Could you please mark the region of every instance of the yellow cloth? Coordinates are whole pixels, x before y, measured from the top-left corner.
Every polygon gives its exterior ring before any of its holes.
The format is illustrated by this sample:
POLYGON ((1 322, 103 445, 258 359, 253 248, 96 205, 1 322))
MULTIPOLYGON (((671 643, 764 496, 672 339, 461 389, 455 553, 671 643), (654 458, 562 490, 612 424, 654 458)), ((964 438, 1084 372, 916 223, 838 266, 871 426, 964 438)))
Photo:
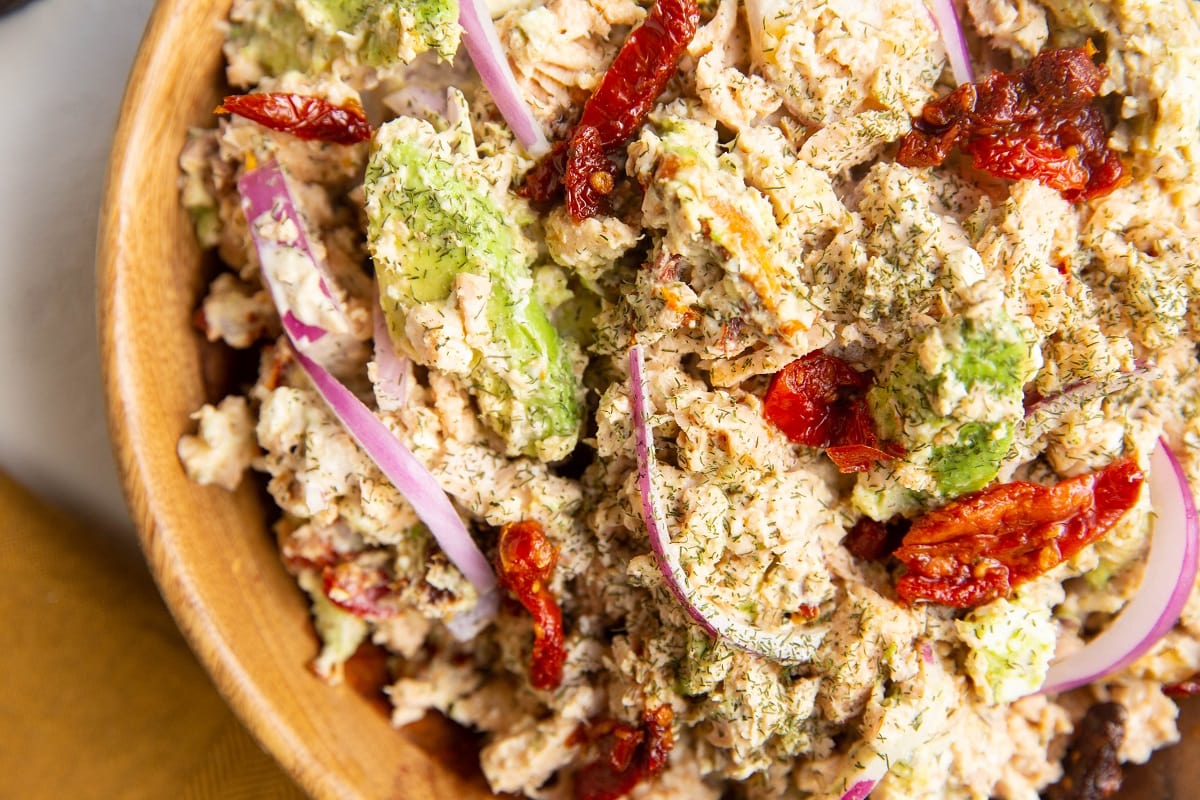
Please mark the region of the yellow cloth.
POLYGON ((0 797, 6 800, 162 798, 245 800, 305 797, 248 734, 221 699, 179 633, 137 553, 116 550, 112 539, 48 507, 0 472, 0 797))

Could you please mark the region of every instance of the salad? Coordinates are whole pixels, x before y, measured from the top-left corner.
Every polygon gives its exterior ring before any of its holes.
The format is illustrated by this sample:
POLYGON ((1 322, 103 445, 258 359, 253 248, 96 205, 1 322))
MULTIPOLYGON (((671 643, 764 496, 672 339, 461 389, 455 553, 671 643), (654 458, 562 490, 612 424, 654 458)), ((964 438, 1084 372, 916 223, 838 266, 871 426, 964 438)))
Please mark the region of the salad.
POLYGON ((1119 787, 1122 767, 1178 740, 1176 697, 1200 691, 1197 492, 1200 478, 1200 15, 1190 0, 880 0, 233 0, 224 47, 231 93, 180 154, 182 203, 223 266, 196 310, 196 325, 208 339, 257 354, 259 370, 241 391, 196 411, 197 429, 179 441, 179 458, 194 481, 231 488, 260 472, 279 511, 274 526, 282 560, 309 598, 319 644, 310 667, 333 684, 360 647, 391 653, 389 694, 397 727, 436 711, 482 734, 481 767, 493 790, 536 798, 1105 798, 1119 787))

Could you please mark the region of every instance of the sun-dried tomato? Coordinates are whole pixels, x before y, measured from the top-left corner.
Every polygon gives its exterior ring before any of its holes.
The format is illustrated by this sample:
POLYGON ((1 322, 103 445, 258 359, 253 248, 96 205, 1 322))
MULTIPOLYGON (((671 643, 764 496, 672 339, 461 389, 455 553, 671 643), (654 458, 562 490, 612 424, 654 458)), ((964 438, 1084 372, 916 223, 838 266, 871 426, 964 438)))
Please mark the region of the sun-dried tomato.
POLYGON ((827 455, 842 473, 850 473, 866 471, 875 463, 882 460, 889 460, 897 457, 897 453, 884 450, 874 446, 864 444, 835 445, 825 449, 827 455))
POLYGON ((1196 673, 1187 679, 1176 683, 1168 684, 1163 686, 1163 691, 1167 696, 1175 698, 1181 698, 1188 697, 1200 694, 1200 673, 1196 673))
POLYGON ((833 444, 842 426, 842 419, 851 401, 869 388, 872 379, 869 373, 859 372, 842 359, 817 351, 813 351, 787 365, 774 376, 764 399, 764 417, 778 428, 792 441, 814 447, 827 447, 833 444))
POLYGON ((291 134, 299 138, 347 145, 366 141, 371 138, 371 128, 362 106, 352 100, 341 106, 315 96, 287 93, 256 93, 252 94, 227 96, 214 113, 230 113, 242 116, 273 130, 291 134))
POLYGON ((577 222, 596 213, 603 206, 607 183, 603 175, 617 176, 617 169, 608 158, 636 132, 673 75, 700 22, 697 0, 657 0, 642 24, 631 32, 586 104, 577 127, 531 170, 519 193, 537 202, 551 202, 565 189, 568 211, 577 222), (587 127, 594 131, 581 133, 587 127))
POLYGON ((1059 782, 1047 788, 1043 795, 1046 800, 1107 800, 1120 790, 1123 778, 1123 772, 1119 755, 1129 721, 1129 715, 1124 706, 1114 702, 1093 704, 1076 727, 1072 741, 1062 762, 1063 776, 1059 782))
POLYGON ((897 517, 886 522, 880 522, 864 516, 855 524, 843 539, 841 543, 850 553, 861 559, 869 561, 880 561, 893 554, 900 545, 911 524, 908 520, 902 517, 897 517))
POLYGON ((615 800, 628 794, 641 781, 660 772, 665 767, 674 742, 673 724, 674 714, 670 706, 660 706, 644 711, 640 728, 624 723, 603 723, 593 728, 592 737, 598 739, 600 758, 582 767, 577 773, 574 788, 574 800, 615 800))
POLYGON ((894 458, 897 454, 893 445, 880 445, 864 395, 874 381, 871 373, 857 371, 843 360, 819 351, 813 351, 792 362, 774 376, 764 398, 763 416, 782 431, 791 441, 813 447, 823 448, 842 472, 863 471, 877 460, 894 458))
POLYGON ((789 618, 793 618, 797 617, 806 621, 815 621, 821 614, 821 609, 819 605, 807 604, 801 604, 793 611, 788 613, 789 618))
POLYGON ((405 606, 394 586, 394 576, 379 552, 369 551, 356 557, 324 568, 322 572, 323 590, 328 599, 336 606, 357 616, 369 619, 385 619, 400 613, 405 606))
POLYGON ((563 179, 567 158, 567 147, 571 134, 568 134, 568 138, 555 143, 547 154, 541 157, 525 175, 520 186, 516 190, 518 195, 538 203, 549 203, 557 199, 563 190, 563 179))
POLYGON ((643 723, 647 732, 647 740, 645 752, 646 773, 653 776, 665 768, 670 752, 675 744, 673 728, 674 713, 670 706, 661 706, 648 710, 643 714, 643 723))
POLYGON ((549 587, 550 577, 559 555, 558 548, 548 540, 540 523, 532 519, 502 526, 499 540, 499 578, 501 583, 516 596, 521 605, 532 615, 534 623, 534 639, 530 673, 531 684, 537 689, 554 689, 561 683, 564 662, 566 657, 561 611, 549 587))
POLYGON ((293 519, 285 518, 275 525, 276 537, 280 553, 286 566, 294 573, 307 569, 321 569, 335 565, 342 558, 337 551, 331 529, 310 525, 301 525, 293 519))
POLYGON ((642 730, 631 725, 620 723, 601 740, 602 753, 600 758, 583 766, 577 773, 574 788, 574 800, 614 800, 628 794, 643 777, 640 770, 632 766, 633 758, 645 735, 642 730))
POLYGON ((1094 103, 1108 70, 1092 61, 1090 51, 1083 48, 1043 50, 1022 70, 1011 73, 994 72, 977 84, 964 84, 946 96, 927 104, 902 142, 897 160, 908 167, 941 165, 956 145, 973 158, 974 166, 996 176, 1016 180, 1031 178, 1056 189, 1070 202, 1105 195, 1129 180, 1120 158, 1107 146, 1108 134, 1102 114, 1094 103))
POLYGON ((1019 135, 975 137, 965 143, 962 149, 973 157, 974 166, 993 175, 1013 180, 1033 179, 1060 192, 1072 192, 1086 185, 1089 179, 1089 172, 1074 154, 1038 135, 1019 135))
POLYGON ((566 165, 563 181, 568 212, 574 220, 581 220, 593 216, 601 210, 614 186, 617 169, 603 147, 598 129, 593 126, 580 124, 573 132, 568 144, 566 165))
POLYGON ((962 608, 973 607, 1010 594, 1014 587, 1053 568, 1105 534, 1136 503, 1145 477, 1133 460, 1124 458, 1097 472, 1068 479, 1050 487, 1027 482, 1006 483, 962 497, 915 520, 895 555, 909 570, 897 583, 897 594, 907 603, 926 601, 962 608))
POLYGON ((892 459, 903 455, 903 449, 894 443, 880 443, 868 405, 863 395, 857 394, 848 398, 842 417, 841 429, 835 438, 835 443, 825 448, 825 452, 842 473, 865 471, 878 461, 892 459))
POLYGON ((585 105, 580 124, 597 127, 603 147, 608 148, 622 144, 639 128, 659 95, 675 73, 679 61, 697 30, 699 19, 698 3, 694 0, 657 0, 642 24, 631 32, 597 88, 585 105))

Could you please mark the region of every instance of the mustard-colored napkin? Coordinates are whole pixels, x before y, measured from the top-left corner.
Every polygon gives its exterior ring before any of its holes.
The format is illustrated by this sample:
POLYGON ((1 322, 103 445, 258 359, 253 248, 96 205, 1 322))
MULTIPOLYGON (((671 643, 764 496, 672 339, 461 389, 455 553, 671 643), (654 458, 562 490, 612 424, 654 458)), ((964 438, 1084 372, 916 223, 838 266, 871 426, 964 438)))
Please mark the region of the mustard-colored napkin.
POLYGON ((105 535, 45 505, 0 471, 0 799, 165 798, 240 800, 305 797, 257 744, 223 702, 177 630, 140 558, 131 549, 117 550, 112 535, 105 535))

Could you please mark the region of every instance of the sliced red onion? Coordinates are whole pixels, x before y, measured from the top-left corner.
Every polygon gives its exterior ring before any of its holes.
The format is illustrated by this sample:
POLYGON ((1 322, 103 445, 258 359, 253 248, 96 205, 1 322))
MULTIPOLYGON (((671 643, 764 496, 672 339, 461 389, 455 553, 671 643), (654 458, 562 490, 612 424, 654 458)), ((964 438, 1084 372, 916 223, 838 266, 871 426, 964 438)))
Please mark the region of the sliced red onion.
MULTIPOLYGON (((324 329, 317 326, 309 325, 301 321, 290 310, 283 313, 282 317, 286 324, 296 333, 297 341, 303 344, 315 344, 323 338, 328 333, 324 329)), ((279 303, 276 303, 276 308, 280 307, 279 303)))
POLYGON ((961 27, 953 0, 927 0, 927 7, 939 31, 956 83, 960 85, 975 81, 969 52, 964 33, 961 27))
POLYGON ((1114 621, 1100 634, 1079 650, 1051 664, 1042 691, 1048 694, 1062 692, 1088 684, 1126 668, 1149 650, 1174 627, 1195 584, 1200 532, 1195 504, 1190 485, 1178 461, 1165 441, 1161 440, 1151 457, 1149 478, 1150 502, 1155 518, 1150 548, 1141 586, 1114 621))
POLYGON ((1034 458, 1044 447, 1048 434, 1060 425, 1063 415, 1085 403, 1095 399, 1117 395, 1137 386, 1147 380, 1150 370, 1142 364, 1127 372, 1120 372, 1101 379, 1077 382, 1048 397, 1038 399, 1026 406, 1023 418, 1015 422, 1012 446, 1001 460, 997 478, 1002 482, 1009 480, 1018 467, 1034 458))
MULTIPOLYGON (((469 638, 482 629, 495 614, 498 607, 498 593, 496 577, 487 559, 477 546, 457 512, 435 478, 359 399, 319 364, 298 351, 295 356, 317 390, 352 436, 402 494, 433 535, 448 558, 477 590, 479 597, 477 607, 450 622, 451 631, 463 638, 469 638)), ((290 338, 295 333, 285 320, 284 327, 290 338)))
POLYGON ((277 162, 272 161, 244 174, 238 181, 239 194, 263 273, 264 281, 281 316, 291 317, 297 334, 296 346, 325 364, 361 349, 360 335, 344 301, 335 290, 337 283, 327 263, 316 255, 310 244, 306 225, 289 189, 287 176, 277 162), (317 292, 310 288, 315 281, 317 292))
POLYGON ((276 222, 287 222, 294 226, 294 241, 282 240, 279 244, 292 245, 311 261, 320 279, 320 289, 325 296, 336 303, 337 299, 330 288, 336 281, 325 262, 315 257, 309 244, 305 225, 297 209, 287 184, 287 178, 278 162, 272 161, 246 173, 238 181, 241 204, 247 219, 251 224, 251 233, 256 240, 263 235, 261 227, 255 223, 266 213, 276 222))
POLYGON ((1064 413, 1071 407, 1099 397, 1105 397, 1125 391, 1144 381, 1149 370, 1146 366, 1139 366, 1128 372, 1120 372, 1099 380, 1082 381, 1070 384, 1057 393, 1030 403, 1025 409, 1024 415, 1027 420, 1036 415, 1057 417, 1064 413))
POLYGON ((380 410, 387 412, 397 411, 404 406, 407 395, 408 381, 411 375, 411 364, 408 359, 398 355, 378 301, 373 305, 373 327, 375 372, 374 391, 380 410))
POLYGON ((460 0, 459 24, 464 28, 463 42, 479 75, 520 143, 531 156, 540 156, 550 149, 541 125, 534 116, 518 85, 496 31, 484 0, 460 0))
MULTIPOLYGON (((877 784, 879 779, 869 780, 865 779, 859 781, 854 784, 842 795, 841 800, 865 800, 877 784)), ((886 769, 881 768, 886 774, 886 769)))
POLYGON ((852 763, 848 770, 841 777, 838 783, 848 787, 839 800, 865 800, 887 774, 893 764, 910 757, 921 744, 915 735, 901 736, 895 741, 882 739, 878 742, 864 741, 857 746, 864 752, 852 751, 852 763))
POLYGON ((768 634, 732 617, 725 610, 688 587, 686 574, 679 561, 677 548, 670 540, 669 529, 656 484, 657 470, 652 431, 650 425, 650 405, 644 376, 644 356, 640 345, 636 345, 628 352, 631 381, 631 402, 638 463, 638 482, 643 517, 654 556, 670 592, 698 625, 710 636, 722 639, 734 646, 781 663, 803 663, 811 660, 826 632, 824 628, 813 627, 797 628, 785 634, 768 634))
POLYGON ((248 173, 238 184, 253 232, 262 214, 278 215, 281 208, 286 218, 296 221, 299 234, 286 240, 271 239, 258 232, 254 238, 262 266, 263 279, 277 305, 285 332, 294 347, 297 361, 327 404, 361 447, 402 494, 432 534, 447 557, 474 586, 478 595, 478 605, 448 622, 451 632, 460 639, 472 638, 497 612, 499 595, 496 574, 434 476, 367 406, 339 381, 312 355, 330 335, 311 321, 301 321, 289 304, 290 294, 277 284, 281 259, 288 259, 288 270, 308 263, 313 270, 317 266, 279 166, 270 164, 248 173), (259 209, 259 214, 251 218, 252 210, 259 209))
POLYGON ((402 87, 387 94, 384 98, 384 102, 389 109, 406 116, 423 116, 434 114, 440 117, 444 117, 447 111, 446 91, 422 85, 407 84, 402 87))

